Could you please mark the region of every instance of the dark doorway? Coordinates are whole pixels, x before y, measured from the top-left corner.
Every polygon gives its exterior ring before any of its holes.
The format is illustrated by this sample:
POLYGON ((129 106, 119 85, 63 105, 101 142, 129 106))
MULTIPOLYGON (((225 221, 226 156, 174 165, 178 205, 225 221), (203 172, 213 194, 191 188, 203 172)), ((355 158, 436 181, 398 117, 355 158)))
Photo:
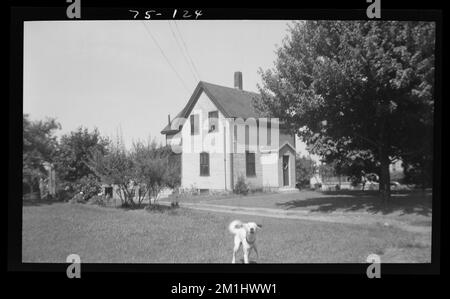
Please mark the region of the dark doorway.
POLYGON ((283 169, 283 186, 289 186, 289 156, 283 156, 283 161, 282 165, 283 169))

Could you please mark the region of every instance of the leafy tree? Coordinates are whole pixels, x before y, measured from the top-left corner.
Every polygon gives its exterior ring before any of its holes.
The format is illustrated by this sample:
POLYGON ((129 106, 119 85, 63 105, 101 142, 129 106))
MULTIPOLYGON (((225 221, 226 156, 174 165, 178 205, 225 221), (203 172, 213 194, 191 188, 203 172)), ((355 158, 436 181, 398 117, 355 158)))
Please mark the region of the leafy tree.
POLYGON ((326 157, 325 161, 326 163, 322 164, 319 168, 319 172, 321 176, 326 178, 339 176, 346 176, 348 180, 352 182, 352 184, 356 186, 357 184, 361 183, 363 173, 377 173, 379 168, 374 160, 371 156, 366 156, 359 154, 348 157, 343 155, 331 155, 326 157))
POLYGON ((165 187, 175 187, 179 185, 176 174, 179 176, 179 169, 176 168, 177 163, 171 163, 170 159, 172 152, 169 147, 165 147, 158 145, 155 141, 144 143, 139 141, 134 143, 131 151, 127 151, 119 140, 110 145, 107 153, 103 154, 98 149, 93 151, 89 158, 88 166, 102 181, 109 184, 118 186, 117 192, 122 201, 122 205, 129 206, 141 205, 142 202, 146 195, 156 200, 161 191, 165 187), (134 202, 136 187, 140 187, 137 196, 137 202, 134 202))
POLYGON ((55 130, 62 128, 59 123, 57 123, 55 119, 49 118, 45 120, 33 121, 29 119, 29 115, 23 113, 23 183, 28 185, 31 194, 37 186, 39 178, 45 176, 46 172, 43 166, 43 162, 53 162, 57 147, 57 141, 54 135, 55 130))
POLYGON ((126 150, 119 142, 117 142, 110 145, 108 151, 105 155, 98 149, 94 149, 91 153, 86 164, 90 169, 97 176, 105 183, 118 186, 117 194, 121 200, 123 206, 134 206, 135 204, 133 200, 135 186, 133 180, 135 177, 134 168, 134 164, 130 154, 126 150))
POLYGON ((424 156, 409 157, 403 161, 404 173, 404 177, 403 182, 413 184, 418 184, 424 189, 432 186, 433 180, 433 161, 431 155, 422 155, 424 156))
POLYGON ((165 146, 160 150, 162 150, 165 156, 167 156, 168 162, 167 160, 168 165, 167 172, 168 170, 166 182, 167 187, 174 189, 177 189, 181 184, 181 155, 173 152, 171 146, 165 146))
POLYGON ((63 181, 73 183, 77 183, 83 178, 94 174, 87 164, 92 151, 97 151, 102 155, 106 154, 109 141, 107 138, 102 137, 97 129, 94 129, 91 133, 87 128, 79 127, 78 129, 62 136, 60 140, 57 158, 57 170, 58 178, 63 181))
POLYGON ((390 197, 390 183, 389 164, 396 159, 408 160, 411 156, 420 157, 419 164, 432 160, 432 139, 433 117, 435 24, 430 22, 370 21, 305 21, 295 23, 290 29, 290 33, 278 50, 274 69, 260 71, 264 85, 259 87, 262 98, 256 102, 257 108, 270 116, 278 117, 307 143, 312 152, 333 160, 348 161, 359 159, 372 161, 379 168, 381 193, 384 199, 390 197))
MULTIPOLYGON (((172 152, 169 146, 164 147, 160 146, 154 141, 145 144, 142 142, 137 142, 133 144, 132 158, 134 163, 135 180, 141 187, 142 192, 139 197, 139 204, 141 203, 143 196, 147 193, 149 194, 149 198, 154 198, 156 203, 159 194, 164 187, 169 187, 176 188, 179 184, 180 169, 176 161, 171 160, 172 152)), ((150 200, 148 204, 152 204, 150 200)))
POLYGON ((303 187, 309 185, 310 181, 311 178, 315 176, 318 169, 318 168, 314 160, 313 161, 310 157, 302 156, 297 156, 296 159, 296 179, 298 184, 303 187))

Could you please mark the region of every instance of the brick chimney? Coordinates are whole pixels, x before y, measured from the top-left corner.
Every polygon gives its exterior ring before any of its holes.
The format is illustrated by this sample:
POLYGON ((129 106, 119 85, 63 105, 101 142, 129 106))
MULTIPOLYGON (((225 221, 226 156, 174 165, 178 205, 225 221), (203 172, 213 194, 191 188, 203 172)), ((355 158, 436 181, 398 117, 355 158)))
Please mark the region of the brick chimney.
POLYGON ((243 83, 242 72, 238 71, 234 73, 234 87, 241 90, 243 89, 243 83))

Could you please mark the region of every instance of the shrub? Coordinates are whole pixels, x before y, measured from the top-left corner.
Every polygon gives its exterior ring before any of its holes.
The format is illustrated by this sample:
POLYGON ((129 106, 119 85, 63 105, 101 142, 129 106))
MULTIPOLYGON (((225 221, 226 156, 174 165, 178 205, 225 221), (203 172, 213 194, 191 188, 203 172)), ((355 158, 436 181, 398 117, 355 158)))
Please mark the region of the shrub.
POLYGON ((83 199, 88 201, 91 197, 95 196, 102 191, 100 184, 100 183, 97 177, 93 175, 88 175, 80 179, 78 186, 77 191, 82 192, 83 192, 83 199))
POLYGON ((56 199, 62 201, 66 201, 70 199, 74 196, 75 193, 72 188, 71 190, 67 182, 62 182, 57 179, 56 182, 55 195, 56 199))
POLYGON ((239 176, 235 186, 234 191, 236 194, 247 195, 249 191, 249 187, 245 180, 246 179, 242 176, 239 176))
POLYGON ((82 193, 78 193, 76 194, 70 199, 70 203, 84 203, 86 202, 84 198, 84 195, 82 193))
POLYGON ((193 185, 192 184, 190 188, 184 188, 179 190, 179 193, 180 197, 187 196, 195 196, 200 194, 200 190, 195 186, 193 185))

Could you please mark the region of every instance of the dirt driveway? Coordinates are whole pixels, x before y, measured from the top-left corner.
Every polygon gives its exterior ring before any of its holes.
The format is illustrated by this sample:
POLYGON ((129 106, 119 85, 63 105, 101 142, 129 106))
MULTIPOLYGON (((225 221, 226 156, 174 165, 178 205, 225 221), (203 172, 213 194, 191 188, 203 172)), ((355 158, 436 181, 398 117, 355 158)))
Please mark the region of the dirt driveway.
MULTIPOLYGON (((283 218, 318 220, 330 222, 349 223, 383 223, 403 225, 406 229, 413 230, 431 229, 432 209, 432 193, 413 192, 394 193, 390 201, 385 203, 379 199, 376 192, 348 191, 326 192, 302 191, 295 193, 284 193, 256 194, 245 196, 199 196, 183 197, 179 199, 180 204, 190 208, 213 211, 260 215, 283 218)), ((164 199, 166 203, 171 199, 164 199)))

